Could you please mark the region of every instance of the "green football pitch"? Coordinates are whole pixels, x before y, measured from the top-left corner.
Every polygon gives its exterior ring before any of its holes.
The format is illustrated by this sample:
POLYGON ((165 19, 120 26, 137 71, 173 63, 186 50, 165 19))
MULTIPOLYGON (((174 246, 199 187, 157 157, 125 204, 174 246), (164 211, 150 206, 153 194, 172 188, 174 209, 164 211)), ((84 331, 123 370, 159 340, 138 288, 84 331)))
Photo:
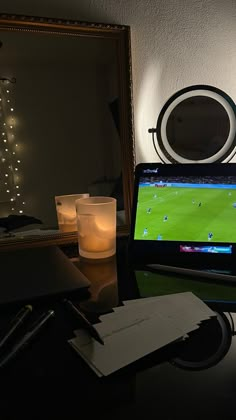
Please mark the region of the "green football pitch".
POLYGON ((160 234, 162 240, 185 241, 216 242, 236 242, 236 208, 232 207, 236 200, 236 190, 232 190, 219 188, 195 188, 173 187, 164 187, 160 188, 153 186, 139 187, 138 198, 138 202, 136 218, 135 239, 156 240, 160 234), (212 239, 208 241, 208 232, 214 233, 212 239), (143 234, 145 229, 147 229, 147 233, 143 234), (164 216, 168 219, 164 222, 164 216), (151 209, 149 213, 147 209, 151 209))

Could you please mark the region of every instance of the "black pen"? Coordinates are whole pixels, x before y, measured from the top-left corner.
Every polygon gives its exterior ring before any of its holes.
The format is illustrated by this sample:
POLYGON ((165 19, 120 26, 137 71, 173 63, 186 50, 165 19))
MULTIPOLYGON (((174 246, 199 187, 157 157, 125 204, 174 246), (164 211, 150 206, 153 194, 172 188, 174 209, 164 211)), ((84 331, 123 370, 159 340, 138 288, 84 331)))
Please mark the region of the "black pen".
POLYGON ((17 355, 19 351, 26 347, 28 344, 41 329, 49 319, 53 316, 54 316, 54 311, 52 310, 48 310, 48 311, 42 314, 35 322, 30 329, 15 345, 12 349, 0 362, 0 368, 4 367, 11 359, 17 355))
POLYGON ((24 307, 19 310, 19 311, 10 322, 6 332, 0 341, 0 349, 5 345, 8 340, 12 337, 15 332, 23 323, 25 319, 32 311, 32 306, 30 305, 25 305, 24 307))
POLYGON ((104 342, 102 338, 99 334, 95 327, 94 327, 80 310, 70 301, 66 299, 64 299, 64 302, 76 317, 81 321, 83 325, 93 338, 101 344, 105 345, 104 344, 104 342))

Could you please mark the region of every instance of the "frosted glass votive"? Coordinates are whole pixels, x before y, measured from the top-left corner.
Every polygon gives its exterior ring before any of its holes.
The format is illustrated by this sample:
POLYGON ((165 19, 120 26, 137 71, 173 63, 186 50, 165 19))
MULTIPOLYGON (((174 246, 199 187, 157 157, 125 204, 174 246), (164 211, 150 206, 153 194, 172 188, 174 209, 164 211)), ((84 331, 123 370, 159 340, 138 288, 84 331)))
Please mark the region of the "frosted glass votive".
POLYGON ((77 223, 78 233, 78 237, 79 255, 83 257, 93 259, 106 258, 110 257, 116 253, 116 199, 109 197, 94 196, 96 197, 83 198, 76 200, 77 223))
POLYGON ((77 194, 65 195, 55 196, 55 200, 57 216, 59 230, 62 232, 73 232, 77 231, 77 227, 76 210, 75 201, 83 197, 89 197, 89 193, 85 193, 81 194, 77 194))

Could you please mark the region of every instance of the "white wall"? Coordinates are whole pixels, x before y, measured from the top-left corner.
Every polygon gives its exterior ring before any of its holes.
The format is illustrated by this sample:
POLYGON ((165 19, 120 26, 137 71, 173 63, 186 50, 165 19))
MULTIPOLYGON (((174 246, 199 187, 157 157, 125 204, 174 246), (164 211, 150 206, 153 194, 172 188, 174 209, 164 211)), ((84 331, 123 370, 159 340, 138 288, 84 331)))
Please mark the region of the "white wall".
POLYGON ((235 78, 236 58, 236 0, 230 0, 67 0, 63 1, 53 0, 1 0, 1 8, 3 12, 74 19, 80 20, 106 22, 131 25, 132 40, 133 77, 134 97, 134 112, 136 147, 136 161, 158 161, 153 148, 148 128, 155 126, 160 110, 167 99, 178 90, 191 84, 207 84, 215 86, 225 91, 236 103, 236 82, 235 78))

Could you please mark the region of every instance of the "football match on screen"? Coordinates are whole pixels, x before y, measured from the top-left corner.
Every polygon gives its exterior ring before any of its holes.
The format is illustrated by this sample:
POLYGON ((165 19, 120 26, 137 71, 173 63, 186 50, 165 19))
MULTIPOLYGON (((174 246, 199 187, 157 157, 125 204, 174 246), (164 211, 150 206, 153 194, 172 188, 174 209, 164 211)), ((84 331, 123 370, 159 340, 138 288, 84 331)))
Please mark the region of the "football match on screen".
POLYGON ((135 229, 135 239, 146 240, 200 242, 204 242, 210 245, 211 242, 222 243, 236 243, 236 176, 224 177, 193 177, 183 178, 153 176, 151 177, 141 177, 139 185, 135 229))

